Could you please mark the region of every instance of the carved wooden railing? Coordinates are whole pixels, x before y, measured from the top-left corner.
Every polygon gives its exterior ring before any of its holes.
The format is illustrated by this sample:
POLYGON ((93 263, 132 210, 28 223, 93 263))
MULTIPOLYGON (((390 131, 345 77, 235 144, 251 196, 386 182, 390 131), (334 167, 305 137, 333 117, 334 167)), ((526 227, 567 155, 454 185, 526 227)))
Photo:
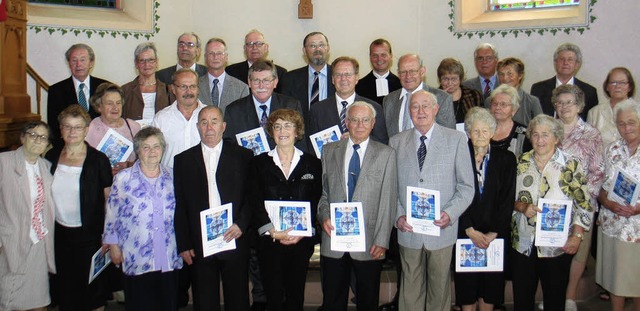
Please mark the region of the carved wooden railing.
POLYGON ((41 112, 42 100, 42 90, 48 92, 50 85, 36 72, 34 68, 27 63, 26 70, 27 74, 35 81, 36 85, 36 92, 37 114, 42 116, 41 112))

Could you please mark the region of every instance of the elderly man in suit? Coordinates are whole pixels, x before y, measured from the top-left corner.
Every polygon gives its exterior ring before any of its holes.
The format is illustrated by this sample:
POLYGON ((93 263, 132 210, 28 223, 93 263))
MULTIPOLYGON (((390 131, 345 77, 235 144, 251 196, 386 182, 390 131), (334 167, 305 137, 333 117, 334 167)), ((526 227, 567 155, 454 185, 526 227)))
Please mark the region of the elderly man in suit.
POLYGON ((90 115, 92 119, 100 115, 89 103, 90 96, 93 96, 98 86, 103 83, 109 81, 89 75, 95 63, 95 53, 91 47, 82 43, 72 45, 64 54, 71 72, 71 77, 54 84, 49 88, 47 108, 47 121, 51 129, 51 141, 54 143, 61 143, 58 116, 60 112, 70 105, 75 104, 80 104, 90 115))
POLYGON ((570 43, 563 43, 555 51, 553 55, 554 66, 556 74, 555 77, 534 83, 531 88, 531 94, 539 99, 544 113, 550 116, 555 116, 555 109, 551 100, 553 90, 558 86, 565 84, 570 84, 578 86, 585 93, 585 106, 580 114, 581 118, 586 121, 589 110, 598 104, 597 89, 587 83, 580 80, 575 77, 581 67, 582 61, 582 54, 580 49, 577 45, 570 43))
POLYGON ((373 69, 369 74, 362 78, 356 86, 356 92, 362 96, 373 100, 382 106, 384 97, 391 92, 402 88, 399 78, 390 71, 393 63, 393 59, 392 48, 389 41, 381 38, 373 41, 370 45, 369 50, 370 62, 373 69))
POLYGON ((307 127, 308 125, 310 107, 316 103, 329 97, 336 91, 331 80, 332 75, 331 69, 327 64, 330 52, 330 46, 327 38, 322 32, 311 32, 303 39, 303 52, 308 63, 308 65, 288 72, 282 76, 282 81, 281 92, 286 95, 296 98, 301 104, 303 114, 307 127))
POLYGON ((436 88, 431 87, 424 82, 426 72, 426 68, 418 54, 407 54, 400 57, 398 64, 398 73, 401 82, 402 88, 392 92, 384 98, 383 106, 386 123, 387 131, 389 138, 402 131, 413 127, 412 121, 409 115, 409 103, 413 93, 422 90, 428 91, 437 97, 440 108, 436 117, 436 122, 443 126, 455 129, 456 122, 453 107, 452 97, 444 91, 436 88))
POLYGON ((402 195, 397 202, 397 209, 395 225, 398 229, 398 236, 403 274, 399 302, 399 310, 449 310, 451 306, 451 284, 449 267, 451 262, 452 250, 457 238, 458 219, 471 203, 474 195, 474 176, 466 134, 437 125, 435 120, 439 109, 436 95, 420 89, 411 97, 410 114, 415 127, 390 138, 390 146, 397 150, 398 176, 398 193, 402 195), (429 236, 413 232, 413 228, 407 221, 407 213, 411 213, 411 207, 406 205, 405 195, 408 186, 440 191, 440 219, 433 222, 440 228, 440 236, 429 236))
POLYGON ((343 137, 348 136, 348 130, 346 126, 346 111, 350 105, 357 101, 362 101, 370 103, 376 111, 376 121, 371 136, 374 140, 386 144, 388 141, 384 117, 381 106, 372 100, 363 97, 354 92, 358 83, 359 64, 356 59, 344 56, 335 59, 331 65, 332 73, 332 80, 336 90, 335 95, 317 103, 311 107, 309 125, 309 134, 313 134, 331 127, 338 124, 343 137))
POLYGON ((210 38, 205 47, 205 57, 208 70, 207 74, 199 78, 199 100, 206 105, 219 107, 224 112, 226 107, 232 102, 249 94, 249 89, 244 80, 240 80, 228 75, 225 68, 228 58, 228 54, 226 48, 226 43, 221 38, 210 38))
POLYGON ((174 66, 170 66, 162 69, 156 72, 156 78, 168 85, 172 83, 172 75, 178 70, 182 68, 188 68, 198 73, 198 76, 204 76, 207 72, 207 67, 196 63, 197 62, 201 52, 201 42, 199 36, 193 32, 185 32, 178 38, 177 49, 178 63, 174 66))
MULTIPOLYGON (((243 98, 236 100, 227 107, 224 115, 224 119, 227 124, 227 128, 224 134, 224 139, 235 142, 237 134, 260 127, 264 127, 271 112, 281 108, 288 108, 296 110, 302 114, 302 109, 297 99, 273 92, 277 86, 279 81, 275 67, 270 61, 260 60, 253 64, 249 71, 249 81, 251 94, 243 98)), ((304 151, 307 150, 306 138, 296 142, 296 147, 304 151)), ((268 137, 268 143, 271 148, 275 148, 275 143, 271 137, 268 137)))
POLYGON ((247 274, 249 249, 246 233, 252 215, 244 202, 247 169, 252 156, 251 152, 234 144, 221 141, 226 124, 223 120, 222 112, 218 107, 208 106, 201 110, 197 117, 198 121, 197 125, 201 143, 176 156, 174 171, 174 183, 176 200, 175 221, 175 228, 178 251, 186 264, 191 266, 191 273, 194 310, 221 310, 219 293, 221 279, 224 293, 225 310, 244 311, 249 310, 248 278, 247 274), (233 214, 233 223, 224 234, 224 240, 228 242, 235 240, 236 248, 209 256, 203 257, 200 215, 202 210, 232 202, 233 214))
POLYGON ((323 190, 318 206, 318 219, 323 228, 321 248, 321 270, 323 282, 323 305, 325 310, 340 311, 347 311, 349 284, 352 270, 356 278, 357 310, 377 310, 379 298, 380 275, 385 252, 388 247, 391 228, 397 200, 397 182, 396 153, 392 148, 370 139, 370 134, 375 124, 376 111, 371 104, 364 102, 355 102, 347 109, 347 126, 349 130, 349 138, 324 146, 322 157, 322 176, 323 190), (330 204, 344 202, 361 202, 363 208, 366 245, 364 252, 344 252, 331 250, 331 232, 336 229, 331 225, 330 204))
MULTIPOLYGON (((230 75, 242 81, 246 81, 248 78, 248 73, 249 69, 253 63, 261 59, 266 59, 269 52, 269 45, 266 41, 263 34, 258 29, 253 29, 245 35, 243 47, 244 53, 246 60, 230 65, 226 68, 226 72, 230 75)), ((281 80, 283 75, 288 71, 281 66, 275 65, 279 80, 281 80)), ((279 88, 280 86, 275 89, 276 92, 280 92, 279 88)))
POLYGON ((464 81, 461 85, 480 91, 483 95, 484 99, 488 98, 490 94, 500 83, 497 77, 497 64, 499 60, 497 48, 489 43, 482 43, 477 46, 474 52, 474 62, 478 75, 478 76, 464 81))

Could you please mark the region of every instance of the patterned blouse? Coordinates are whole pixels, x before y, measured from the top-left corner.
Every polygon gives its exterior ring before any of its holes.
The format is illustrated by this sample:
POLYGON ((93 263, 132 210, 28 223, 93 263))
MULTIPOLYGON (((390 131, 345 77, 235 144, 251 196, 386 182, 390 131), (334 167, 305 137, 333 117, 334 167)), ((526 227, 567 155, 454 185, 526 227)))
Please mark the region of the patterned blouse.
POLYGON ((591 196, 590 204, 595 211, 598 207, 597 198, 600 190, 605 178, 604 161, 603 157, 604 151, 602 143, 602 139, 599 131, 581 119, 579 119, 576 126, 562 142, 557 146, 563 151, 578 160, 581 164, 585 174, 588 188, 591 196))
MULTIPOLYGON (((516 185, 516 201, 537 205, 539 198, 563 200, 573 200, 570 234, 574 225, 578 225, 588 230, 591 225, 593 210, 590 204, 590 197, 581 163, 557 148, 555 152, 541 173, 538 169, 533 156, 534 150, 525 153, 518 159, 516 185)), ((512 247, 520 253, 529 256, 534 245, 535 235, 536 216, 529 219, 521 212, 514 211, 512 217, 512 247)), ((537 257, 556 257, 564 253, 561 247, 537 247, 537 257)))
POLYGON ((111 191, 108 199, 103 240, 104 244, 117 244, 121 248, 123 256, 123 273, 132 276, 154 271, 169 271, 182 268, 182 258, 178 255, 174 227, 174 221, 175 201, 172 171, 161 165, 161 172, 158 178, 146 178, 140 168, 140 160, 131 167, 123 170, 115 176, 111 191))
MULTIPOLYGON (((615 171, 619 167, 635 178, 640 180, 640 153, 630 154, 626 143, 623 138, 611 144, 605 153, 605 159, 607 178, 603 185, 603 189, 609 191, 612 185, 615 171)), ((640 243, 640 215, 635 215, 631 217, 626 217, 620 216, 605 208, 601 208, 599 217, 600 227, 603 233, 611 237, 627 242, 640 243)))

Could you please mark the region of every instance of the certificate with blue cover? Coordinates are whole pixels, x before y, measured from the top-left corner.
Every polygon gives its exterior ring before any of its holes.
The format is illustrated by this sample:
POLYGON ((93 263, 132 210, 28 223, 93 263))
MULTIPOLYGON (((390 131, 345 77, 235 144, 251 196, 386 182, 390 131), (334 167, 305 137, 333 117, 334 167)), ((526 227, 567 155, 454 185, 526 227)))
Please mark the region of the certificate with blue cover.
POLYGON ((440 191, 414 187, 407 187, 405 206, 407 223, 413 227, 413 232, 416 233, 434 236, 440 236, 440 228, 433 223, 435 221, 440 219, 440 191))
POLYGON ((254 129, 237 134, 236 133, 236 138, 239 145, 247 149, 251 150, 254 154, 254 156, 271 150, 267 140, 267 137, 263 128, 259 127, 254 129))
POLYGON ((635 206, 638 200, 640 192, 640 184, 637 179, 632 176, 623 169, 618 167, 615 172, 611 188, 608 194, 608 198, 621 204, 626 205, 635 206))
POLYGON ((276 231, 283 231, 291 229, 287 235, 294 236, 304 236, 308 237, 312 236, 313 231, 313 227, 311 223, 311 211, 310 202, 298 201, 275 201, 265 200, 264 202, 265 208, 276 231))
POLYGON ((335 251, 352 252, 362 252, 366 251, 366 237, 365 232, 363 207, 361 202, 347 202, 343 203, 330 203, 331 225, 335 228, 331 233, 331 250, 335 251))
POLYGON ((539 198, 537 207, 542 211, 536 214, 536 223, 535 244, 536 246, 559 247, 563 247, 568 239, 569 231, 571 226, 572 210, 572 200, 558 200, 539 198))
POLYGON ((504 263, 504 239, 494 239, 486 249, 476 246, 471 239, 458 239, 455 248, 455 257, 456 261, 455 270, 457 272, 496 272, 503 271, 504 263))
POLYGON ((105 134, 97 146, 96 150, 97 149, 105 154, 109 159, 111 166, 114 167, 116 163, 121 162, 125 162, 129 157, 133 151, 133 143, 129 140, 114 130, 110 128, 105 134))
POLYGON ((205 257, 222 252, 235 249, 236 247, 235 239, 228 242, 224 241, 224 234, 233 224, 233 214, 232 203, 228 203, 223 205, 209 208, 200 212, 200 219, 203 250, 203 257, 205 257))
POLYGON ((321 159, 322 150, 323 146, 329 143, 335 142, 339 140, 341 136, 341 132, 337 124, 331 127, 311 135, 309 137, 312 143, 313 148, 317 157, 321 159))

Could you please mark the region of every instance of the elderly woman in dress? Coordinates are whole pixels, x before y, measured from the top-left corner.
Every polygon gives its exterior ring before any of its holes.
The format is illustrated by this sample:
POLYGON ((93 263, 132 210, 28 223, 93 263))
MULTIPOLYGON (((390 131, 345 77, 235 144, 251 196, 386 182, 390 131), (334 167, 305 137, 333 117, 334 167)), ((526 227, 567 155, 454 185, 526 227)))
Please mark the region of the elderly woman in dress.
POLYGON ((614 200, 611 195, 612 188, 616 183, 616 178, 618 169, 636 180, 640 179, 640 157, 637 151, 640 144, 640 106, 633 102, 621 102, 616 105, 614 109, 618 131, 622 138, 611 144, 605 152, 606 179, 600 192, 599 200, 603 208, 600 208, 597 253, 596 282, 606 290, 610 292, 612 310, 620 311, 624 310, 625 297, 632 297, 636 310, 640 310, 640 280, 636 271, 640 271, 640 206, 637 201, 623 203, 614 200))
POLYGON ((531 146, 530 142, 526 136, 526 126, 523 125, 513 120, 514 115, 520 106, 520 98, 516 89, 508 85, 500 85, 493 91, 488 99, 490 103, 490 108, 491 114, 496 118, 496 126, 495 131, 490 143, 492 147, 511 151, 517 158, 524 152, 531 150, 531 146))
POLYGON ((600 102, 588 112, 587 122, 599 130, 602 136, 603 143, 605 148, 614 142, 620 139, 620 135, 617 128, 615 118, 613 111, 616 105, 624 101, 634 101, 630 98, 635 95, 635 82, 631 73, 627 68, 621 67, 616 67, 609 72, 603 84, 603 88, 606 95, 609 99, 609 102, 600 102))
POLYGON ((516 199, 512 221, 512 249, 511 256, 514 302, 514 310, 533 310, 535 306, 535 295, 539 280, 543 291, 544 310, 564 310, 566 293, 572 256, 577 252, 586 230, 590 229, 593 210, 584 172, 580 161, 557 148, 564 138, 563 124, 547 115, 538 115, 530 123, 526 133, 533 145, 533 150, 522 154, 518 160, 516 186, 516 199), (569 200, 572 204, 571 213, 560 218, 569 217, 568 235, 562 246, 537 246, 533 243, 541 238, 536 235, 536 222, 548 223, 546 217, 538 206, 540 199, 569 200))
MULTIPOLYGON (((497 238, 508 240, 510 233, 510 223, 515 197, 516 159, 512 152, 490 146, 490 140, 496 128, 496 120, 485 108, 473 107, 467 114, 465 121, 465 130, 470 138, 471 154, 476 178, 474 199, 469 207, 460 218, 460 225, 458 229, 458 238, 469 239, 478 247, 485 249, 497 238)), ((457 304, 462 305, 462 310, 476 310, 476 302, 480 311, 492 311, 494 305, 502 303, 504 299, 504 288, 505 278, 503 272, 468 272, 460 273, 456 272, 454 275, 457 304)))
MULTIPOLYGON (((578 160, 581 164, 585 174, 588 188, 591 199, 589 203, 592 209, 597 211, 597 198, 604 179, 604 168, 602 140, 599 131, 581 119, 580 114, 585 106, 585 99, 584 94, 580 88, 574 85, 562 85, 553 90, 551 100, 555 108, 556 114, 564 128, 564 138, 558 146, 563 151, 578 160)), ((579 250, 573 258, 571 265, 570 277, 567 289, 566 310, 577 310, 576 302, 578 283, 585 268, 591 244, 592 231, 590 229, 585 233, 580 245, 579 250)))
POLYGON ((156 113, 171 104, 173 100, 172 96, 168 91, 167 85, 156 78, 155 74, 157 70, 159 61, 155 44, 151 42, 145 42, 138 45, 134 52, 134 62, 139 75, 132 81, 123 85, 122 89, 124 93, 123 99, 125 103, 122 114, 125 118, 129 118, 135 120, 144 120, 142 122, 149 125, 156 113))
MULTIPOLYGON (((541 105, 538 98, 527 93, 522 89, 522 85, 525 73, 525 67, 523 62, 517 58, 509 57, 498 62, 497 69, 498 78, 501 85, 507 85, 516 88, 519 100, 519 109, 514 110, 513 120, 527 127, 532 118, 543 113, 541 105)), ((491 102, 485 102, 486 107, 491 102)))
MULTIPOLYGON (((86 140, 92 147, 97 148, 100 142, 109 130, 112 129, 130 141, 132 141, 134 136, 140 129, 140 125, 136 122, 130 119, 126 119, 122 117, 123 105, 123 90, 115 84, 109 83, 104 83, 97 87, 96 93, 90 98, 91 104, 95 110, 99 112, 100 116, 91 121, 86 138, 86 140)), ((135 154, 132 152, 128 158, 117 162, 115 158, 111 159, 114 175, 121 170, 132 165, 135 160, 135 154)), ((116 156, 107 154, 108 157, 116 156)))
POLYGON ((50 303, 49 291, 48 272, 55 273, 54 254, 54 204, 51 193, 52 176, 49 171, 50 163, 40 157, 49 144, 50 131, 46 122, 34 121, 26 124, 20 132, 21 147, 16 150, 0 153, 0 310, 30 310, 45 311, 50 303))
POLYGON ((61 146, 56 146, 47 153, 45 157, 52 162, 51 171, 53 175, 52 194, 56 206, 55 221, 55 252, 57 272, 55 297, 61 311, 68 310, 92 310, 103 309, 106 289, 104 273, 88 284, 88 273, 94 253, 102 247, 101 238, 104 221, 105 200, 112 182, 111 167, 107 156, 84 142, 91 116, 80 106, 76 104, 68 107, 59 114, 58 118, 62 138, 65 143, 61 146))
POLYGON ((125 276, 124 288, 126 300, 125 305, 127 310, 177 310, 177 287, 178 279, 177 270, 182 267, 182 260, 177 251, 174 224, 175 201, 172 171, 160 163, 166 146, 162 132, 154 127, 147 127, 138 132, 134 138, 134 148, 139 160, 131 167, 123 170, 115 176, 108 200, 104 230, 103 243, 108 245, 112 262, 116 265, 122 265, 125 276))
POLYGON ((480 92, 462 85, 461 82, 465 80, 464 66, 457 60, 452 58, 444 58, 441 62, 437 70, 438 79, 440 83, 440 88, 452 96, 456 121, 456 123, 463 123, 468 110, 474 107, 483 105, 483 97, 480 92))
POLYGON ((302 201, 310 203, 310 210, 306 216, 311 218, 311 226, 314 226, 318 203, 322 190, 322 173, 321 162, 316 156, 297 149, 294 144, 297 140, 304 139, 304 122, 302 117, 297 111, 290 109, 280 109, 271 113, 268 119, 267 128, 268 134, 274 139, 276 146, 274 150, 254 157, 250 164, 250 179, 253 185, 249 187, 254 216, 254 225, 260 235, 257 249, 262 279, 267 299, 267 310, 303 310, 306 277, 309 259, 313 253, 315 241, 313 237, 304 237, 289 235, 292 228, 275 227, 265 208, 264 200, 289 201, 302 201))

